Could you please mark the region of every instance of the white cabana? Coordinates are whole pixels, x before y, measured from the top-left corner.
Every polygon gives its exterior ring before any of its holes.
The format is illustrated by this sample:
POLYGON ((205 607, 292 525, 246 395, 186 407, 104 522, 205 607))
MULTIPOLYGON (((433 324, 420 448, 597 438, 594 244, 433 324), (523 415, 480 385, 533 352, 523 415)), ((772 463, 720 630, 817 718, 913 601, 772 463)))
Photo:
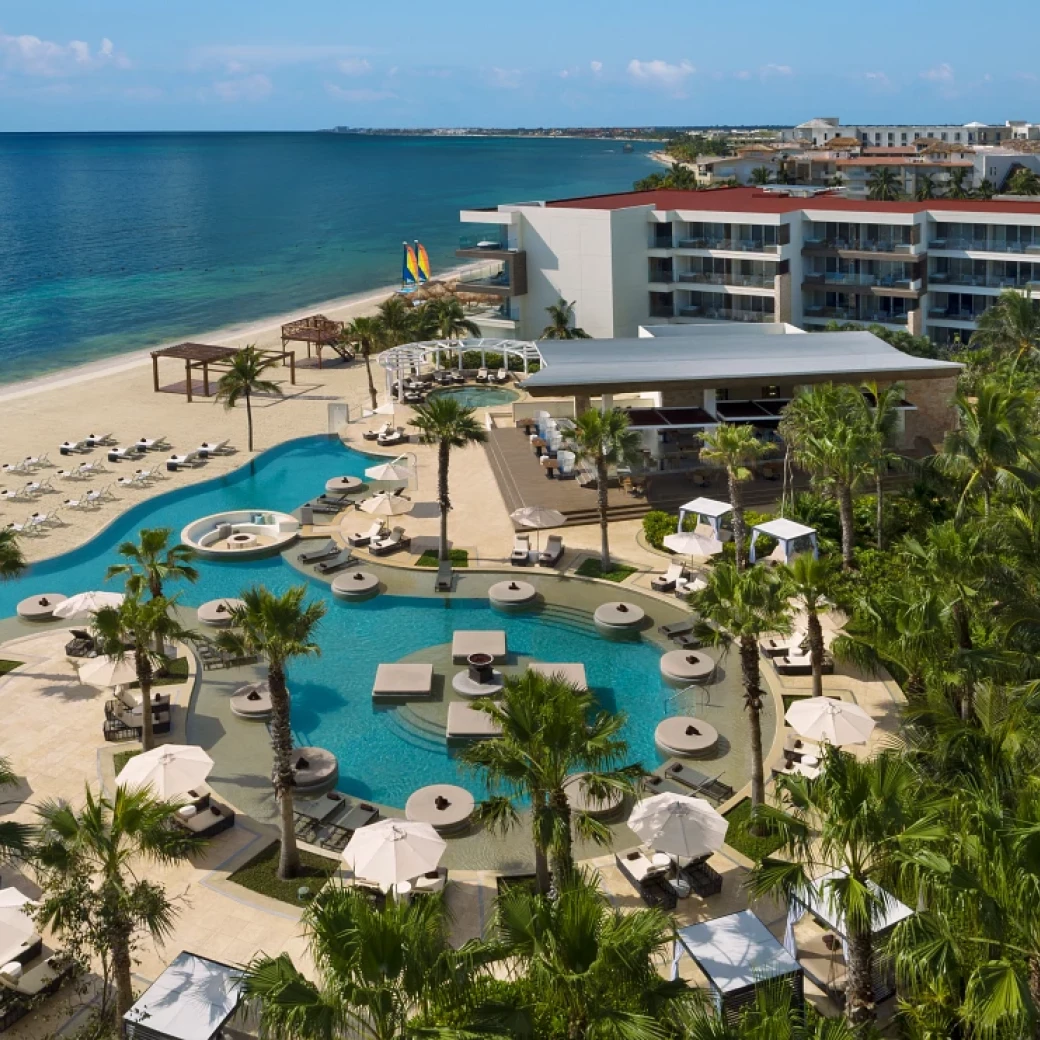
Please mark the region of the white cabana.
POLYGON ((677 931, 673 955, 672 978, 677 978, 679 962, 684 954, 690 956, 707 979, 712 998, 717 1010, 731 1022, 737 1022, 743 1009, 754 1001, 757 987, 781 984, 790 984, 793 994, 793 1007, 800 1007, 803 1002, 803 971, 795 959, 749 909, 726 916, 684 927, 677 931))
POLYGON ((817 533, 815 529, 785 518, 778 518, 755 526, 751 529, 750 548, 750 560, 753 564, 756 560, 756 543, 758 538, 763 535, 777 540, 779 544, 778 549, 784 563, 789 563, 792 557, 806 548, 799 548, 798 543, 805 543, 811 550, 814 557, 818 557, 817 533))
POLYGON ((722 541, 721 521, 728 514, 732 512, 732 506, 728 503, 702 497, 698 497, 679 508, 678 531, 683 532, 684 522, 687 515, 696 516, 698 525, 703 523, 710 527, 714 533, 715 539, 722 541))

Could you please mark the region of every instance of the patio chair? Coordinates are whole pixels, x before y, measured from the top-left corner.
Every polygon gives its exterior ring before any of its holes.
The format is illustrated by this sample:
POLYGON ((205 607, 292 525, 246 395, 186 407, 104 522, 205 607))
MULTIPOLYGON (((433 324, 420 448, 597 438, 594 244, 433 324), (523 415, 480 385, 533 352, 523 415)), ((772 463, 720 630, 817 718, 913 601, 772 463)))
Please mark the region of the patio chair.
POLYGON ((494 377, 496 383, 501 384, 507 382, 509 378, 509 374, 506 368, 499 368, 494 377))
POLYGON ((377 556, 388 555, 405 548, 410 544, 410 538, 405 536, 403 528, 396 527, 387 535, 373 539, 370 545, 370 554, 377 556))
POLYGON ((298 561, 306 564, 319 562, 330 558, 339 553, 340 549, 339 545, 333 540, 329 539, 324 545, 319 548, 303 552, 298 555, 298 561))
POLYGON ((381 521, 375 521, 365 533, 358 532, 348 535, 347 540, 349 545, 353 547, 362 547, 370 544, 373 539, 377 539, 383 531, 383 525, 381 521))
POLYGON ((564 551, 564 545, 562 535, 548 535, 545 548, 540 554, 538 560, 539 566, 552 568, 556 566, 562 558, 564 551))
POLYGON ((476 372, 475 381, 484 383, 488 382, 489 376, 488 369, 483 367, 476 372))
POLYGON ((641 849, 633 849, 615 854, 615 863, 619 871, 633 886, 647 905, 670 911, 675 909, 677 902, 675 890, 668 883, 669 866, 654 864, 651 858, 641 849))
POLYGON ((664 574, 655 576, 651 582, 651 587, 654 591, 661 592, 673 591, 675 589, 677 580, 683 577, 684 571, 684 564, 672 562, 668 567, 664 574))
POLYGON ((530 539, 528 535, 522 534, 517 534, 514 538, 514 542, 511 554, 510 561, 511 565, 516 566, 527 566, 530 561, 530 539))

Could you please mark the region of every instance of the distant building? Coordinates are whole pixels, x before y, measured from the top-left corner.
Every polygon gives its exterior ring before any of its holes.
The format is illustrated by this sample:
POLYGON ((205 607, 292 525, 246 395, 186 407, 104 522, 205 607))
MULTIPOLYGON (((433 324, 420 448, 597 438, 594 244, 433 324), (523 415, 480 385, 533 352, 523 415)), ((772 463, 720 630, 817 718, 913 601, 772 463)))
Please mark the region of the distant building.
POLYGON ((893 146, 910 144, 917 139, 932 138, 953 144, 976 145, 997 145, 1015 140, 1040 140, 1040 124, 1023 121, 1008 121, 1002 126, 973 122, 960 125, 936 124, 869 124, 843 125, 838 117, 816 117, 782 132, 781 140, 818 146, 826 144, 834 138, 854 138, 863 144, 893 146))

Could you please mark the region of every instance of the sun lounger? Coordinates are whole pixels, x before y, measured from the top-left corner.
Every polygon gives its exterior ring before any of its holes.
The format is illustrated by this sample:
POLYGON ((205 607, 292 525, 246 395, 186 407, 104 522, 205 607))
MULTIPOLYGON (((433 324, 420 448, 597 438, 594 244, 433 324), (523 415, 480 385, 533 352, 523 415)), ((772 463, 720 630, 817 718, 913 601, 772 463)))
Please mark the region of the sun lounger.
POLYGON ((316 563, 330 558, 338 554, 340 550, 339 546, 334 540, 330 539, 322 546, 299 554, 298 561, 302 563, 316 563))
POLYGON ((308 509, 313 514, 324 515, 328 516, 333 515, 337 515, 347 509, 350 503, 346 501, 337 502, 330 500, 316 500, 306 504, 303 508, 308 509))
POLYGON ((349 548, 340 550, 335 556, 317 563, 316 569, 319 573, 326 574, 334 573, 354 563, 358 562, 356 557, 353 556, 352 552, 349 548))
POLYGON ((799 762, 804 755, 810 755, 818 759, 822 757, 822 748, 816 743, 802 737, 792 730, 788 729, 785 732, 785 738, 783 748, 783 754, 788 763, 799 762))
POLYGON ((559 562, 562 557, 564 550, 563 538, 559 535, 550 535, 547 539, 545 548, 540 554, 538 560, 539 566, 546 567, 555 567, 559 562))
POLYGON ((700 575, 692 575, 694 576, 682 577, 677 578, 675 584, 675 593, 677 597, 683 598, 691 593, 699 591, 707 587, 707 581, 700 575))
POLYGON ((128 447, 120 447, 118 446, 109 448, 107 452, 107 458, 109 462, 118 462, 127 459, 133 459, 138 457, 141 453, 139 449, 135 445, 128 447))
POLYGON ((414 896, 443 893, 448 881, 448 872, 446 868, 438 868, 420 876, 412 882, 414 896))
POLYGON ((683 563, 671 563, 664 574, 655 576, 651 582, 651 588, 655 591, 662 592, 666 592, 674 590, 676 586, 676 582, 683 577, 684 567, 683 563))
POLYGON ((500 368, 495 375, 495 382, 499 383, 499 384, 507 382, 509 378, 509 372, 504 368, 500 368))
POLYGON ((207 458, 213 455, 222 454, 228 449, 229 439, 226 438, 217 442, 209 442, 203 441, 198 449, 198 454, 203 458, 207 458))
POLYGON ((169 443, 163 435, 156 438, 140 437, 136 443, 136 447, 141 451, 157 450, 161 450, 169 448, 169 443))
POLYGON ((641 849, 635 849, 615 854, 615 862, 620 872, 636 889, 647 906, 670 910, 676 909, 677 901, 675 891, 668 883, 669 867, 664 865, 659 866, 654 864, 649 856, 641 849))
POLYGON ((410 538, 405 536, 403 528, 395 527, 388 536, 375 538, 370 545, 371 554, 377 556, 388 555, 410 546, 410 538))
POLYGON ((697 860, 693 860, 678 867, 678 877, 687 883, 692 891, 702 898, 707 898, 720 893, 723 886, 723 876, 708 864, 706 856, 697 860))
POLYGON ((438 571, 435 586, 435 592, 452 592, 453 572, 451 560, 441 560, 438 564, 438 571))
POLYGON ((342 817, 337 818, 336 823, 340 826, 352 832, 377 821, 379 817, 379 810, 374 806, 365 802, 359 802, 345 813, 342 817))
POLYGON ((14 522, 9 522, 5 527, 19 535, 33 535, 39 533, 37 527, 33 525, 28 520, 22 523, 14 522))
MULTIPOLYGON (((778 674, 790 676, 812 675, 812 662, 810 652, 806 651, 799 653, 792 653, 779 657, 773 657, 772 662, 778 674)), ((821 674, 832 674, 834 670, 834 662, 830 655, 825 654, 822 663, 821 674)))
POLYGON ((510 559, 511 565, 516 566, 527 566, 530 561, 530 540, 528 535, 521 535, 519 534, 514 536, 514 543, 510 559))
POLYGON ((658 627, 658 633, 671 639, 687 634, 693 631, 696 623, 695 619, 685 619, 681 621, 663 625, 658 627))
POLYGON ((107 433, 102 435, 98 435, 91 433, 84 438, 84 443, 91 447, 104 446, 110 444, 114 441, 114 437, 112 433, 107 433))
POLYGON ((48 453, 45 452, 40 455, 27 457, 24 462, 27 468, 32 469, 40 468, 48 466, 53 466, 48 457, 48 453))
POLYGON ((31 495, 36 495, 55 490, 51 478, 48 477, 41 481, 31 481, 26 486, 26 491, 31 495))
POLYGON ((489 374, 487 368, 480 368, 477 372, 475 377, 475 381, 480 382, 487 382, 489 374))
POLYGON ((713 800, 721 802, 731 797, 734 792, 732 786, 722 781, 717 777, 709 777, 692 768, 688 764, 676 761, 668 763, 659 774, 713 800))
POLYGON ((347 537, 348 545, 355 547, 360 547, 368 545, 373 539, 378 538, 383 529, 382 522, 377 521, 364 533, 355 532, 347 537))
POLYGON ((188 813, 183 808, 172 815, 177 824, 195 835, 200 837, 211 838, 220 833, 233 827, 235 822, 235 813, 231 808, 211 801, 208 807, 200 811, 193 806, 186 807, 195 811, 188 813))
POLYGON ((385 434, 380 434, 377 438, 378 445, 388 446, 403 443, 406 439, 403 429, 397 429, 385 434))
POLYGON ((85 447, 85 442, 76 440, 78 441, 64 441, 59 447, 59 452, 62 456, 66 456, 72 454, 83 451, 85 447))
MULTIPOLYGON (((182 454, 175 454, 168 459, 166 465, 168 470, 175 472, 181 466, 194 466, 198 460, 198 454, 195 450, 182 454)), ((109 457, 111 458, 111 452, 109 457)))

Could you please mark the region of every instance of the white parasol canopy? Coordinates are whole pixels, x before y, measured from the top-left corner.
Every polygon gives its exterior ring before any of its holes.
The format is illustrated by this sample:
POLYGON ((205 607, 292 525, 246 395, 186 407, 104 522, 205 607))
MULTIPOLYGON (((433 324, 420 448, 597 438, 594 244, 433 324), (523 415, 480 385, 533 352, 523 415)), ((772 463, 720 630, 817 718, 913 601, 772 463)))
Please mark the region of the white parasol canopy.
POLYGON ((128 656, 120 660, 106 655, 101 655, 96 658, 90 659, 80 667, 79 676, 81 683, 103 689, 133 682, 137 680, 136 666, 132 658, 128 656))
POLYGON ((34 922, 25 911, 29 901, 16 905, 0 906, 0 929, 6 942, 13 940, 23 941, 37 934, 34 922))
POLYGON ((397 460, 367 468, 364 472, 366 477, 374 481, 391 482, 408 482, 413 476, 413 469, 397 460))
POLYGON ((673 793, 663 793, 646 799, 638 803, 629 817, 628 826, 654 849, 686 859, 703 857, 722 847, 728 828, 728 823, 706 800, 673 793))
POLYGON ((401 515, 410 511, 412 507, 411 501, 402 497, 382 493, 373 496, 360 503, 360 509, 372 515, 379 516, 394 516, 401 515))
POLYGON ((32 899, 13 887, 0 889, 0 908, 18 908, 35 903, 32 899))
POLYGON ((663 545, 678 555, 707 557, 723 551, 723 543, 716 538, 707 538, 692 532, 681 532, 666 536, 663 540, 663 545))
POLYGON ((566 516, 557 510, 547 507, 535 505, 520 508, 511 513, 510 517, 514 522, 526 527, 535 528, 543 528, 559 526, 566 522, 566 516))
POLYGON ((820 742, 826 742, 836 746, 866 743, 875 725, 869 715, 858 705, 828 697, 808 697, 796 701, 786 712, 785 719, 801 736, 820 742))
POLYGON ((208 754, 197 746, 170 744, 159 747, 130 759, 116 778, 117 784, 125 787, 138 789, 149 787, 156 798, 173 799, 195 789, 205 781, 212 769, 214 763, 208 754))
POLYGON ((436 869, 445 850, 446 843, 429 823, 390 819, 358 829, 343 851, 342 858, 356 876, 375 883, 385 892, 401 882, 410 881, 436 869))
POLYGON ((70 618, 82 613, 95 613, 104 607, 119 607, 123 602, 125 597, 121 594, 107 591, 88 591, 68 598, 59 604, 54 611, 54 617, 65 619, 70 618))

